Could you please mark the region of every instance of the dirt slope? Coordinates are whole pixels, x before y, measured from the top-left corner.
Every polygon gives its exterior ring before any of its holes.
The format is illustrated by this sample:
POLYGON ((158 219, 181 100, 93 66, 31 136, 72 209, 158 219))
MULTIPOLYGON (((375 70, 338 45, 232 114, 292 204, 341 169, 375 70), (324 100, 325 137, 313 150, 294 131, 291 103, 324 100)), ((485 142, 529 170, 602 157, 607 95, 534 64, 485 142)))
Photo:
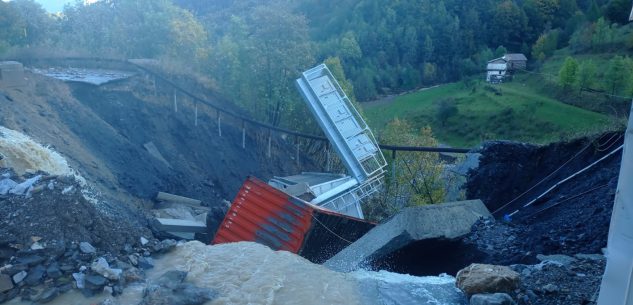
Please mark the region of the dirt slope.
POLYGON ((51 146, 68 158, 71 165, 98 188, 103 194, 120 201, 136 201, 135 197, 150 198, 158 191, 165 191, 198 198, 212 205, 224 198, 231 200, 247 175, 253 175, 266 179, 274 175, 282 175, 315 168, 310 164, 304 161, 300 170, 293 161, 294 149, 277 136, 273 141, 273 157, 268 159, 262 145, 256 146, 255 134, 249 129, 246 149, 241 149, 241 130, 229 124, 222 124, 222 137, 218 136, 215 115, 200 107, 198 126, 194 126, 193 104, 182 100, 177 114, 173 110, 171 95, 154 96, 151 82, 141 75, 119 83, 97 87, 80 84, 69 84, 27 72, 28 81, 26 88, 0 90, 0 124, 25 133, 42 143, 51 146), (171 167, 151 156, 142 145, 150 141, 154 143, 171 167))

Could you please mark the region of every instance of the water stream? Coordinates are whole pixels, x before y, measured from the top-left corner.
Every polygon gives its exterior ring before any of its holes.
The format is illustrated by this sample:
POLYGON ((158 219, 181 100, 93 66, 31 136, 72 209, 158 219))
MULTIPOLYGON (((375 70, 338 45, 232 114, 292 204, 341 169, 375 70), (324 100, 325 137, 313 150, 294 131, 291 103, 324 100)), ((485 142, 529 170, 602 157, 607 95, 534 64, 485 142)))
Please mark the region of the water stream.
MULTIPOLYGON (((201 287, 214 288, 219 294, 218 298, 207 303, 208 305, 231 304, 351 304, 414 304, 455 305, 467 304, 466 298, 455 287, 454 278, 449 276, 427 277, 418 277, 382 271, 376 272, 363 270, 345 274, 332 271, 320 265, 316 265, 292 253, 281 251, 273 251, 266 247, 255 243, 245 242, 210 246, 197 242, 190 242, 178 246, 175 250, 161 258, 157 259, 155 267, 147 272, 147 279, 151 281, 169 270, 180 270, 189 272, 186 281, 201 287)), ((72 291, 57 298, 49 304, 60 305, 73 305, 96 304, 108 297, 104 294, 87 299, 78 292, 72 291)), ((124 294, 116 298, 118 304, 138 304, 142 297, 144 285, 138 284, 126 288, 124 294)), ((16 299, 8 303, 12 305, 27 304, 16 299)))

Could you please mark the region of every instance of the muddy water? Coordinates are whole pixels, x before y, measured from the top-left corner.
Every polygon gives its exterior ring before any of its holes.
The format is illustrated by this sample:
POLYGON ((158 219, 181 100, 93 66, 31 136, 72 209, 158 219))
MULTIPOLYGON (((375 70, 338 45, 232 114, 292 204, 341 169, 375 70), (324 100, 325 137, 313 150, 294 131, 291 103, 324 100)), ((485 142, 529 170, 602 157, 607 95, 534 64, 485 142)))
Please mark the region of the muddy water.
POLYGON ((40 170, 44 171, 52 175, 67 176, 75 176, 80 183, 85 180, 70 168, 65 158, 55 151, 36 142, 29 137, 19 132, 0 126, 0 153, 2 157, 0 161, 0 167, 10 167, 14 169, 18 175, 22 175, 26 172, 40 170))
MULTIPOLYGON (((455 287, 454 278, 448 276, 432 277, 417 277, 387 272, 358 271, 347 274, 332 271, 320 265, 316 265, 292 253, 281 251, 275 252, 264 246, 247 242, 210 246, 197 242, 190 242, 179 246, 176 250, 156 261, 156 265, 147 275, 150 280, 159 276, 169 270, 181 270, 189 272, 186 281, 202 287, 214 288, 219 294, 219 298, 206 305, 232 304, 319 304, 421 304, 450 305, 467 304, 466 300, 455 287)), ((59 297, 49 304, 64 305, 96 304, 107 297, 103 295, 88 300, 75 291, 59 297)), ((124 295, 115 299, 121 304, 137 304, 141 301, 143 286, 139 285, 126 288, 124 295)), ((26 304, 14 300, 11 305, 26 304)))

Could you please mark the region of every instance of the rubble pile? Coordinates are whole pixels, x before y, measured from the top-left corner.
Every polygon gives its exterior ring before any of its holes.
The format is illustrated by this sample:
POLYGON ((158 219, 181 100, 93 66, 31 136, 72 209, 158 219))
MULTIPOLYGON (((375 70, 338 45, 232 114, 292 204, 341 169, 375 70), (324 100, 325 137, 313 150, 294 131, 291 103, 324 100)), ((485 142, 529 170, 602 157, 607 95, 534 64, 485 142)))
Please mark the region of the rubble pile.
POLYGON ((127 283, 144 280, 143 270, 153 267, 152 254, 169 252, 177 243, 173 240, 155 241, 148 229, 140 225, 140 219, 130 219, 136 214, 107 215, 82 195, 82 188, 72 177, 58 177, 39 172, 17 176, 11 169, 0 169, 0 303, 18 297, 25 301, 49 302, 60 294, 72 289, 80 289, 83 294, 88 296, 105 291, 113 295, 119 295, 127 283))

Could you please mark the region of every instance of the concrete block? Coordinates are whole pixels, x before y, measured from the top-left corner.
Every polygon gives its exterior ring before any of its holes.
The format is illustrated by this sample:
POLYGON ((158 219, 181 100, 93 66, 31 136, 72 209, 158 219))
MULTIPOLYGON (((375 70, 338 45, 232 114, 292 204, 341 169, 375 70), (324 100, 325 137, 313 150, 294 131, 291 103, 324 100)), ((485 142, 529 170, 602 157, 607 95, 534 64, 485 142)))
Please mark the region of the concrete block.
POLYGON ((492 217, 490 213, 481 200, 470 200, 415 207, 406 208, 386 222, 375 227, 362 237, 327 261, 324 265, 333 270, 347 272, 355 270, 367 263, 386 256, 410 244, 418 241, 435 239, 444 240, 453 240, 462 237, 470 232, 473 224, 481 218, 488 218, 492 217))

